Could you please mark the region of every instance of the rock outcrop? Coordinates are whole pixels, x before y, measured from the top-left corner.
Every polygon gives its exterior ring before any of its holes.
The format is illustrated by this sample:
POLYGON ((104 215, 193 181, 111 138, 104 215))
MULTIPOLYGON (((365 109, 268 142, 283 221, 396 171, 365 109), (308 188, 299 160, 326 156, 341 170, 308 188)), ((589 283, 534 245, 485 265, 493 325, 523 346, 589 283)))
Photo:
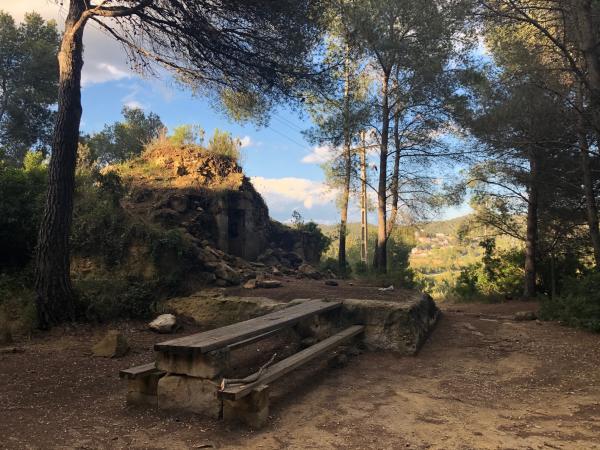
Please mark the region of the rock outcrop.
MULTIPOLYGON (((197 146, 182 146, 165 145, 152 147, 139 158, 128 162, 126 167, 122 166, 106 170, 116 170, 125 180, 131 191, 122 205, 127 210, 164 229, 179 231, 191 245, 196 260, 194 279, 206 285, 215 284, 222 287, 240 284, 264 274, 280 274, 295 275, 300 267, 308 263, 316 264, 320 257, 318 243, 313 234, 297 229, 293 229, 270 219, 267 206, 248 178, 244 176, 241 167, 231 158, 216 154, 197 146)), ((138 246, 130 251, 133 261, 144 262, 143 246, 138 246)), ((162 268, 143 267, 144 275, 152 276, 162 268)), ((314 269, 309 276, 316 277, 314 269)), ((164 264, 169 265, 168 259, 164 264)))

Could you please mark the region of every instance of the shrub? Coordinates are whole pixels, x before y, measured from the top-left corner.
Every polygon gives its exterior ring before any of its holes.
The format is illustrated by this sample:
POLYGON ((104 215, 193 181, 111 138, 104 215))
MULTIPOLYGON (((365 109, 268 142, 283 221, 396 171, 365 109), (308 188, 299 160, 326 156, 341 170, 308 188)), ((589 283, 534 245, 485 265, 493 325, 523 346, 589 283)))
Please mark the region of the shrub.
POLYGON ((565 285, 563 291, 565 294, 551 298, 547 298, 542 301, 540 311, 540 318, 547 320, 558 320, 570 326, 581 327, 596 332, 600 332, 600 273, 592 273, 578 277, 574 277, 565 281, 565 285))
POLYGON ((230 133, 221 131, 219 129, 215 129, 214 133, 209 142, 207 147, 208 151, 218 155, 224 156, 239 162, 241 158, 240 146, 241 147, 239 139, 233 138, 230 133))
POLYGON ((362 261, 357 261, 354 267, 354 272, 359 276, 363 276, 367 274, 368 272, 368 266, 366 262, 362 261))
POLYGON ((150 317, 155 310, 155 303, 158 297, 156 293, 157 287, 155 282, 147 282, 143 280, 134 280, 119 278, 112 276, 108 278, 94 278, 82 280, 76 280, 74 284, 79 294, 79 306, 82 317, 89 321, 102 322, 118 319, 137 318, 145 319, 150 317))
POLYGON ((23 267, 29 263, 33 255, 37 239, 37 233, 45 199, 47 166, 43 161, 43 154, 36 152, 28 152, 25 157, 23 168, 10 167, 0 164, 0 268, 23 267))
POLYGON ((341 270, 340 269, 338 260, 330 257, 320 262, 319 267, 320 272, 326 272, 330 271, 339 277, 345 278, 350 277, 351 273, 352 273, 352 269, 349 263, 347 261, 345 268, 341 270))

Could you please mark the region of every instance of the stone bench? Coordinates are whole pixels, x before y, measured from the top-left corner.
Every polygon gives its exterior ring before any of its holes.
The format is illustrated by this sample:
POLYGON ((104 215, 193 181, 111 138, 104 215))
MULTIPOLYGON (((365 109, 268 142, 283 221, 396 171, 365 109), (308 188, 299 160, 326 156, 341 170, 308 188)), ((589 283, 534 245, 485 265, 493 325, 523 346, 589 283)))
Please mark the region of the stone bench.
POLYGON ((121 371, 120 375, 129 381, 127 403, 157 405, 161 409, 193 412, 216 418, 242 421, 253 427, 260 427, 267 421, 269 408, 269 390, 268 385, 293 370, 363 332, 364 327, 360 325, 350 326, 339 332, 321 333, 314 344, 283 359, 263 368, 257 381, 221 388, 221 381, 226 374, 232 372, 231 355, 233 351, 270 337, 294 326, 298 329, 311 328, 322 314, 339 310, 342 302, 336 301, 310 300, 252 319, 212 330, 155 344, 156 362, 121 371))
POLYGON ((127 403, 130 404, 154 406, 158 406, 157 395, 158 380, 165 375, 165 372, 156 368, 155 361, 147 364, 142 365, 122 370, 119 373, 120 378, 128 380, 128 389, 126 399, 127 403))

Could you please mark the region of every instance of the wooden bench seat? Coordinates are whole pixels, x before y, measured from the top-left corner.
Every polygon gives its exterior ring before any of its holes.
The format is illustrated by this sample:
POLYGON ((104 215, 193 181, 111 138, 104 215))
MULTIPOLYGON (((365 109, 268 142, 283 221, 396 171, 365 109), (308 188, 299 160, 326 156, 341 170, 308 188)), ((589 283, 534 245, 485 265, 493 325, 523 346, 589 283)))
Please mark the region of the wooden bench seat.
POLYGON ((278 362, 267 368, 260 378, 256 381, 248 384, 230 387, 219 391, 219 395, 222 399, 233 400, 238 400, 249 394, 255 389, 261 385, 265 385, 280 378, 289 372, 332 349, 344 342, 359 334, 364 330, 364 326, 360 325, 356 325, 345 329, 283 360, 278 362))
POLYGON ((155 373, 164 372, 156 368, 156 362, 152 362, 143 365, 132 367, 127 369, 123 369, 119 371, 119 377, 126 379, 135 379, 149 375, 155 373))
POLYGON ((118 371, 120 378, 128 380, 128 387, 126 399, 128 404, 157 406, 157 392, 158 382, 165 374, 165 372, 157 368, 155 362, 145 364, 118 371))
POLYGON ((290 326, 312 316, 336 309, 341 307, 341 302, 337 301, 331 302, 320 300, 314 300, 305 302, 269 314, 220 328, 160 343, 155 344, 154 349, 159 352, 174 354, 180 354, 205 353, 224 348, 232 344, 252 338, 286 326, 290 326))

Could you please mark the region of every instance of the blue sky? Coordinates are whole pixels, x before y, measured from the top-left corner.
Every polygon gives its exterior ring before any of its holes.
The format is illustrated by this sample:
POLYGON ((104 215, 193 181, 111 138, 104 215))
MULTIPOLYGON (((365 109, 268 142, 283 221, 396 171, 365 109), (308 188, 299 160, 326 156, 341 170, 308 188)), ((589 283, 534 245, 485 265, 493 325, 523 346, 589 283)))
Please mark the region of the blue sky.
MULTIPOLYGON (((323 223, 334 223, 339 219, 334 200, 336 196, 323 182, 323 174, 319 164, 323 161, 325 150, 307 143, 301 132, 310 126, 310 118, 286 107, 274 111, 268 127, 262 128, 234 123, 221 113, 213 109, 207 99, 192 96, 191 92, 173 83, 168 77, 154 78, 143 78, 128 69, 124 55, 119 45, 96 29, 88 27, 84 38, 85 48, 82 97, 83 105, 82 132, 89 133, 101 130, 105 124, 119 120, 123 105, 135 106, 157 113, 168 128, 183 124, 196 124, 204 128, 209 137, 215 128, 228 131, 243 140, 243 165, 245 172, 265 199, 274 218, 283 221, 288 220, 293 210, 298 210, 304 218, 323 223)), ((0 0, 0 9, 10 13, 20 22, 25 12, 35 10, 48 19, 55 19, 62 28, 64 13, 52 0, 30 0, 24 1, 0 0)), ((453 217, 468 212, 468 207, 464 206, 443 211, 442 217, 453 217)), ((357 221, 361 215, 354 204, 350 210, 350 221, 357 221)))

